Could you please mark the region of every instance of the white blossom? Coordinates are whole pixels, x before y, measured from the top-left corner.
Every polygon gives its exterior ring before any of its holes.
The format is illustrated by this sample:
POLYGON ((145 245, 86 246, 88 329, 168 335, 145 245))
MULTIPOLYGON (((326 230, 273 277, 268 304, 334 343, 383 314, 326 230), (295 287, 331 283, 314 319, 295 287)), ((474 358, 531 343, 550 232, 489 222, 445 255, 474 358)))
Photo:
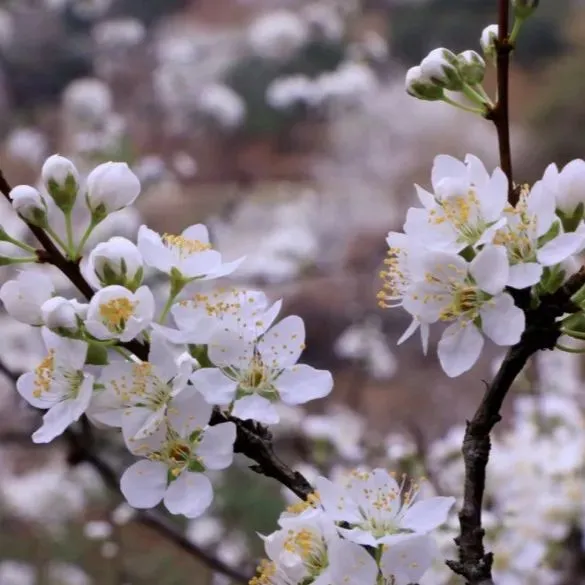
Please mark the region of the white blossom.
POLYGON ((96 167, 89 175, 87 179, 87 203, 92 212, 97 212, 105 214, 112 213, 130 205, 134 202, 140 193, 140 182, 136 176, 130 169, 126 163, 108 162, 96 167))
POLYGON ((89 406, 93 390, 93 376, 83 371, 88 347, 85 342, 61 337, 44 328, 42 334, 48 353, 44 360, 31 372, 23 374, 17 381, 17 389, 20 395, 33 406, 48 411, 43 418, 43 425, 31 435, 34 443, 48 443, 61 434, 73 422, 79 419, 89 406))
POLYGON ((13 188, 10 192, 10 197, 14 211, 20 215, 25 220, 38 226, 45 226, 47 221, 47 205, 44 199, 38 190, 33 187, 26 185, 20 185, 13 188))
POLYGON ((63 297, 56 296, 51 298, 43 303, 41 307, 41 315, 45 326, 50 329, 57 332, 65 331, 70 333, 78 331, 80 325, 86 317, 88 309, 88 305, 74 300, 67 299, 63 297))
POLYGON ((85 324, 86 330, 98 340, 118 339, 123 342, 132 340, 148 327, 153 320, 155 307, 153 295, 150 289, 145 286, 140 287, 135 293, 119 285, 111 285, 100 290, 91 298, 85 324))
POLYGON ((278 423, 279 417, 273 403, 279 401, 292 405, 301 404, 317 398, 322 398, 330 393, 333 385, 331 374, 327 371, 314 369, 310 366, 296 363, 304 348, 305 333, 302 318, 290 315, 265 332, 259 340, 229 329, 218 333, 209 344, 209 358, 216 367, 198 369, 191 377, 191 381, 210 404, 227 406, 234 402, 231 414, 243 419, 251 419, 268 424, 278 423))
POLYGON ((41 307, 54 293, 54 288, 52 280, 47 276, 36 271, 24 271, 19 273, 16 280, 11 280, 5 283, 0 289, 0 299, 9 315, 22 322, 31 325, 43 325, 43 318, 41 312, 41 307))
POLYGON ((178 409, 168 411, 166 428, 162 427, 154 434, 134 445, 133 452, 145 458, 127 468, 122 477, 120 487, 129 504, 136 508, 151 508, 163 501, 169 512, 195 518, 203 514, 212 502, 213 492, 211 482, 204 472, 208 470, 219 470, 227 468, 232 462, 236 428, 232 422, 223 423, 212 427, 207 427, 212 408, 196 393, 178 409))

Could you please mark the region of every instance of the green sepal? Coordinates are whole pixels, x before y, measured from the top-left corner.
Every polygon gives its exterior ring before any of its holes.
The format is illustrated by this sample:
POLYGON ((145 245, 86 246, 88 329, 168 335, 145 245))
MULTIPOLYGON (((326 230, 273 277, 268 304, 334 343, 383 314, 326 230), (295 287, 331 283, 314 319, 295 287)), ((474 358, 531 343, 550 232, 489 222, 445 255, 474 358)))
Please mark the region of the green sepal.
POLYGON ((86 359, 86 364, 89 365, 104 366, 109 363, 107 347, 99 344, 89 343, 86 359))

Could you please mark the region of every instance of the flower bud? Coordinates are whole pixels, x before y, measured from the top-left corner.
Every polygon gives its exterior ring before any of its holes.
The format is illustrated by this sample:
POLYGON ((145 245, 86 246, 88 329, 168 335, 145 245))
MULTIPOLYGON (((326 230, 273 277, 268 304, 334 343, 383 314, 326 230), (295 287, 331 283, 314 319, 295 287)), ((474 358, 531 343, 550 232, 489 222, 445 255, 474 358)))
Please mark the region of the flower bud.
POLYGON ((79 174, 73 163, 68 159, 60 155, 52 155, 45 161, 41 172, 42 180, 48 193, 54 200, 57 206, 65 213, 69 213, 73 207, 79 188, 79 174))
POLYGON ((57 296, 45 301, 41 307, 41 314, 43 322, 49 329, 57 331, 62 331, 70 333, 79 330, 80 321, 86 317, 88 308, 88 304, 82 304, 75 300, 71 300, 57 296))
POLYGON ((116 162, 107 162, 96 167, 89 175, 87 181, 87 203, 95 220, 100 221, 108 214, 119 210, 132 204, 139 194, 141 188, 139 180, 126 163, 116 162))
POLYGON ((499 28, 495 23, 484 28, 481 35, 480 40, 480 44, 482 48, 485 58, 494 61, 496 56, 496 42, 498 38, 499 28))
POLYGON ((143 278, 143 259, 136 245, 125 238, 116 236, 105 242, 98 244, 89 255, 89 269, 98 279, 102 286, 121 285, 133 291, 139 287, 143 278))
POLYGON ((458 66, 459 72, 464 82, 470 85, 475 85, 482 82, 485 74, 486 65, 484 59, 475 51, 471 50, 467 50, 457 55, 458 66))
POLYGON ((427 78, 432 82, 442 88, 453 91, 460 91, 464 84, 458 69, 458 60, 454 53, 444 48, 439 48, 430 52, 423 60, 420 65, 423 76, 427 78))
POLYGON ((422 70, 420 66, 416 66, 410 68, 407 72, 405 82, 405 88, 408 94, 422 100, 433 101, 440 100, 444 94, 444 89, 436 85, 423 75, 422 70))
POLYGON ((514 16, 521 19, 525 19, 529 17, 539 5, 539 0, 512 0, 512 3, 514 11, 514 16))
POLYGON ((36 226, 43 228, 47 227, 47 207, 45 201, 38 190, 28 185, 20 185, 13 188, 10 193, 10 197, 14 211, 26 221, 36 226))

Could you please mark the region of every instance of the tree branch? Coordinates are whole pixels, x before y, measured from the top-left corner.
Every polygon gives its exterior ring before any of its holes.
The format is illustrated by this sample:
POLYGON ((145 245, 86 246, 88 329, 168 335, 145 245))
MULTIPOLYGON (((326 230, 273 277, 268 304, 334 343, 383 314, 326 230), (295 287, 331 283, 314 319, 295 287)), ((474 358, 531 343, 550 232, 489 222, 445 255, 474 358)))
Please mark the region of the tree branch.
POLYGON ((508 200, 511 205, 515 205, 519 197, 519 192, 514 186, 510 138, 509 115, 509 70, 510 54, 513 48, 509 41, 508 31, 509 13, 509 0, 499 0, 498 37, 496 44, 497 90, 497 104, 487 113, 486 118, 492 121, 496 128, 498 139, 500 165, 508 180, 508 200))
MULTIPOLYGON (((486 553, 483 544, 484 532, 481 519, 486 473, 490 449, 490 433, 501 417, 500 412, 504 400, 514 381, 532 355, 540 350, 553 350, 561 332, 555 320, 563 314, 579 311, 578 307, 573 306, 570 297, 585 284, 585 270, 581 268, 566 284, 553 294, 543 297, 540 305, 535 309, 525 308, 527 323, 526 329, 519 343, 510 348, 495 378, 487 388, 481 403, 471 421, 467 422, 466 431, 462 448, 465 470, 463 505, 459 514, 460 526, 460 534, 456 541, 459 551, 459 561, 447 561, 448 566, 456 573, 464 577, 468 585, 485 585, 492 584, 491 568, 493 559, 492 553, 486 553)), ((523 298, 517 298, 517 304, 523 304, 523 298)))

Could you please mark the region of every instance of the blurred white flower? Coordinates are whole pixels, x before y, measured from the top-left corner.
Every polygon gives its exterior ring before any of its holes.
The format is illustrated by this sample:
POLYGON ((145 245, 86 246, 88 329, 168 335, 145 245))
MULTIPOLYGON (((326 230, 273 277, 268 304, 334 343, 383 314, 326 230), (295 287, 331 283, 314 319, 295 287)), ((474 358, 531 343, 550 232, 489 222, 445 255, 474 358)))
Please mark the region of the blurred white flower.
POLYGON ((79 566, 61 562, 52 561, 48 566, 47 574, 49 585, 92 585, 92 580, 79 566))
POLYGON ((309 29, 307 23, 300 17, 291 11, 283 10, 279 10, 272 12, 266 13, 257 18, 250 26, 248 30, 248 41, 253 51, 258 55, 267 59, 279 59, 286 60, 296 53, 309 39, 309 29))
POLYGON ((14 24, 12 14, 6 9, 2 8, 0 11, 0 47, 5 48, 9 46, 13 39, 14 35, 14 24))
POLYGON ((15 128, 8 136, 5 143, 8 156, 22 160, 33 166, 37 166, 45 159, 47 151, 47 139, 41 131, 35 128, 29 127, 15 128))
POLYGON ((234 128, 240 125, 244 120, 246 113, 246 107, 241 97, 235 92, 227 86, 218 84, 209 85, 202 90, 198 97, 197 104, 199 110, 208 115, 214 119, 223 126, 227 128, 234 128))
POLYGON ((183 151, 179 151, 173 155, 172 162, 173 167, 179 176, 185 179, 193 178, 197 174, 198 168, 196 160, 188 153, 183 151))
POLYGON ((63 94, 63 105, 66 114, 78 120, 95 122, 101 119, 111 112, 113 105, 113 98, 109 86, 100 79, 87 77, 75 80, 68 85, 63 94))
POLYGON ((99 47, 114 48, 125 48, 140 44, 144 39, 146 35, 146 30, 143 24, 137 19, 128 17, 108 20, 99 23, 94 26, 92 32, 93 39, 97 43, 99 47))
POLYGON ((326 4, 322 2, 316 2, 302 7, 301 14, 310 28, 311 35, 326 39, 330 41, 337 41, 342 39, 345 29, 345 25, 342 17, 340 13, 334 6, 326 4))
POLYGON ((89 19, 95 19, 105 14, 112 4, 112 0, 69 0, 69 4, 73 12, 79 17, 89 19))
POLYGON ((363 361, 372 376, 379 379, 389 379, 395 374, 398 364, 396 359, 381 328, 380 319, 369 318, 362 322, 353 324, 343 332, 334 345, 334 350, 340 357, 363 361))
POLYGON ((331 442, 341 457, 350 461, 358 461, 364 457, 364 451, 360 444, 365 430, 365 421, 358 415, 349 409, 341 405, 333 405, 325 415, 307 415, 302 423, 301 430, 309 437, 315 439, 324 439, 331 442))
POLYGON ((106 540, 112 536, 113 530, 112 526, 109 522, 101 521, 91 521, 86 523, 83 529, 84 535, 87 539, 92 540, 106 540))
POLYGON ((276 79, 267 87, 266 97, 267 103, 272 107, 276 109, 287 109, 297 105, 302 105, 313 106, 318 104, 320 100, 320 96, 319 91, 315 83, 305 75, 300 74, 276 79))
POLYGON ((0 585, 35 585, 36 581, 36 569, 31 565, 18 561, 7 560, 0 562, 0 585))
POLYGON ((372 93, 377 85, 377 80, 371 68, 364 64, 358 63, 347 62, 342 64, 334 71, 321 74, 316 80, 317 86, 322 96, 323 100, 336 100, 346 101, 352 103, 360 100, 365 96, 372 93))
POLYGON ((127 503, 123 502, 116 507, 113 511, 111 516, 112 518, 112 522, 117 526, 122 526, 126 524, 131 521, 136 514, 136 511, 130 506, 127 503))
POLYGON ((199 546, 207 547, 208 546, 215 545, 221 538, 224 532, 223 524, 217 518, 207 515, 191 521, 190 520, 187 530, 187 536, 191 542, 199 546))

